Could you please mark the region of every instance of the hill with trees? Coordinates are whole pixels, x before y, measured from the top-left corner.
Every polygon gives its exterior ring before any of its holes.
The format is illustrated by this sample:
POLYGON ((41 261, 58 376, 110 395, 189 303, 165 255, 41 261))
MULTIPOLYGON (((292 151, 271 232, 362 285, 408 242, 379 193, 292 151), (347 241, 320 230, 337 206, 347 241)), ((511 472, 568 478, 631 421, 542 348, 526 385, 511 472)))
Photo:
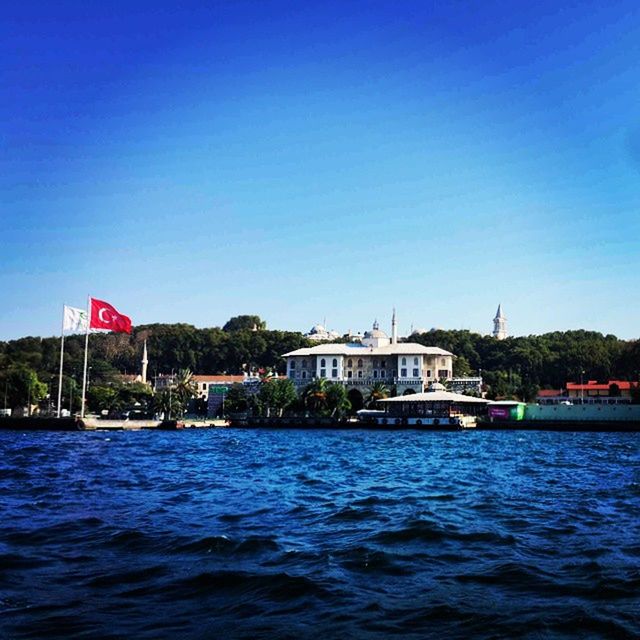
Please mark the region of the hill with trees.
MULTIPOLYGON (((149 357, 149 378, 182 370, 205 374, 236 374, 263 369, 284 374, 286 366, 281 354, 312 344, 299 332, 269 330, 258 315, 232 317, 223 327, 200 329, 188 324, 153 324, 134 327, 132 334, 94 334, 89 341, 90 384, 89 403, 119 406, 133 400, 148 402, 149 391, 140 385, 123 389, 121 374, 139 374, 143 341, 147 341, 149 357)), ((539 388, 562 388, 567 381, 623 379, 637 381, 640 373, 640 341, 623 341, 614 336, 579 330, 509 338, 499 341, 492 337, 462 330, 434 330, 413 335, 407 341, 444 348, 455 354, 454 375, 462 376, 482 374, 490 396, 532 399, 539 388)), ((54 404, 57 393, 60 337, 26 337, 0 343, 0 408, 5 398, 8 407, 45 402, 48 394, 54 404)), ((83 365, 84 335, 66 336, 63 387, 63 404, 78 409, 83 365)))

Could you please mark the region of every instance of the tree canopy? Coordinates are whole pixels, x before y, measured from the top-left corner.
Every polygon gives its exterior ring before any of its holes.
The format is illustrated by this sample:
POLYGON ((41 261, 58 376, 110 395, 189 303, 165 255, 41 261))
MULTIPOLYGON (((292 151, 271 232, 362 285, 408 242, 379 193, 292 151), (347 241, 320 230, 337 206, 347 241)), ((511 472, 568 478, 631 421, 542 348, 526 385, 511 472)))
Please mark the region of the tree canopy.
MULTIPOLYGON (((509 338, 499 341, 490 336, 459 330, 434 330, 414 335, 406 340, 429 346, 437 346, 455 353, 454 368, 455 375, 482 375, 491 396, 513 396, 530 400, 540 388, 563 388, 567 381, 620 379, 638 381, 640 372, 640 341, 627 341, 592 331, 578 330, 509 338)), ((282 354, 312 344, 300 333, 266 329, 263 321, 256 314, 232 317, 224 326, 200 329, 188 324, 153 324, 134 327, 132 334, 94 334, 89 340, 90 386, 119 386, 121 382, 120 374, 139 373, 143 341, 147 341, 149 357, 149 377, 184 370, 207 374, 238 374, 263 370, 281 374, 286 373, 282 354)), ((59 337, 25 337, 0 343, 0 394, 7 390, 8 404, 25 406, 30 392, 35 403, 48 392, 53 398, 58 392, 59 337), (32 385, 18 383, 19 375, 31 377, 32 385)), ((63 388, 63 407, 78 403, 82 375, 84 335, 66 337, 63 388)), ((317 391, 326 398, 326 389, 317 391)))

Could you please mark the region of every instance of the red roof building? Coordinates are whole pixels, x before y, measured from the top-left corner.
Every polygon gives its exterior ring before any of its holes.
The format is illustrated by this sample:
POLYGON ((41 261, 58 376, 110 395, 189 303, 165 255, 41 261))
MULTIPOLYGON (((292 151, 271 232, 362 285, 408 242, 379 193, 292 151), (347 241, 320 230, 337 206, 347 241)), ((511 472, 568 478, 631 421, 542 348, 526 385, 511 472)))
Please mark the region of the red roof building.
POLYGON ((567 395, 572 398, 607 397, 631 397, 631 390, 638 387, 639 383, 619 380, 610 380, 606 383, 600 383, 594 380, 590 380, 585 383, 580 383, 568 382, 566 385, 567 391, 567 395))

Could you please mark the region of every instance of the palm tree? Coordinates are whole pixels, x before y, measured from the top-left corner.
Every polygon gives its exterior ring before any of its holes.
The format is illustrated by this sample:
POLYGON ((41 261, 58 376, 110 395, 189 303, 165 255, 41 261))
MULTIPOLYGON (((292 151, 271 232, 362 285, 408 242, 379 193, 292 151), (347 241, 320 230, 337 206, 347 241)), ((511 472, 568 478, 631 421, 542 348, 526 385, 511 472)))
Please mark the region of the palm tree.
POLYGON ((346 389, 341 383, 332 383, 328 385, 326 397, 327 408, 331 411, 331 418, 336 415, 340 416, 351 408, 351 403, 348 398, 346 389))
POLYGON ((179 370, 175 379, 173 387, 173 391, 180 400, 184 406, 193 397, 197 394, 197 389, 196 384, 193 379, 193 374, 189 368, 179 370))
POLYGON ((367 408, 374 408, 379 400, 387 398, 390 394, 390 390, 384 383, 378 382, 372 387, 367 400, 367 408))
POLYGON ((182 406, 180 401, 176 394, 171 393, 169 389, 165 389, 155 394, 151 402, 151 407, 155 415, 156 414, 163 414, 164 419, 168 419, 179 414, 182 410, 182 406))
POLYGON ((327 408, 327 401, 328 383, 326 378, 317 378, 308 385, 305 388, 302 395, 306 407, 313 412, 320 413, 327 408))

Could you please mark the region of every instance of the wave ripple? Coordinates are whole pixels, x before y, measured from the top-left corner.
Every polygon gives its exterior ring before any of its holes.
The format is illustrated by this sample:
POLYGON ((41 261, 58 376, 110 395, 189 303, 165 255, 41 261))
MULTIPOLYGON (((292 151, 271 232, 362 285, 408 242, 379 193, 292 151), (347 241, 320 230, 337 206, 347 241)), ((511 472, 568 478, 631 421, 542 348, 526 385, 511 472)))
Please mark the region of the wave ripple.
POLYGON ((0 637, 23 639, 54 638, 379 638, 640 638, 637 597, 640 585, 637 521, 640 510, 640 447, 635 434, 346 432, 326 431, 187 430, 183 433, 115 433, 108 442, 99 433, 0 433, 0 637))

